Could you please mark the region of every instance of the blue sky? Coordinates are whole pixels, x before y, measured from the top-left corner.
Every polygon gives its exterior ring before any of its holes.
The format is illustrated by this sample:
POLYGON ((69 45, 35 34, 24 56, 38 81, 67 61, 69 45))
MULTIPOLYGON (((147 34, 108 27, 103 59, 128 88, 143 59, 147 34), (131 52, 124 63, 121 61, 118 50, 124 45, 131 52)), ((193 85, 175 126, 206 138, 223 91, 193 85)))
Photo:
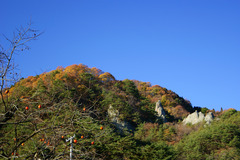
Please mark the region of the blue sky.
MULTIPOLYGON (((217 110, 231 108, 240 109, 240 76, 239 72, 240 68, 240 0, 234 0, 130 0, 74 0, 70 1, 62 0, 43 0, 39 1, 25 0, 8 0, 0 2, 0 33, 11 37, 16 27, 28 23, 31 18, 34 23, 34 27, 45 32, 40 38, 30 44, 31 50, 21 55, 16 56, 15 60, 23 77, 39 74, 55 69, 59 66, 65 67, 72 64, 84 64, 90 67, 96 67, 106 72, 112 73, 117 80, 134 79, 160 85, 175 92, 181 96, 191 101, 193 106, 213 108, 217 110)), ((0 43, 4 43, 2 37, 0 43)))

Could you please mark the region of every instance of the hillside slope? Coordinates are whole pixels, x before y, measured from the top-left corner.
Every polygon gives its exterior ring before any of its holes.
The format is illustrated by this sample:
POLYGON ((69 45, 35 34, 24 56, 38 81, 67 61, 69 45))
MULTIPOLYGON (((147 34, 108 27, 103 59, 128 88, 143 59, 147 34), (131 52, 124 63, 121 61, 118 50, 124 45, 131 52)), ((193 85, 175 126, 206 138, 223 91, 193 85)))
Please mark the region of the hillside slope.
MULTIPOLYGON (((7 159, 11 157, 31 159, 35 158, 46 159, 68 159, 70 146, 66 139, 76 134, 73 155, 75 159, 178 159, 179 156, 186 160, 193 155, 183 154, 192 152, 181 145, 188 146, 194 134, 199 135, 203 132, 207 132, 208 128, 201 127, 205 124, 199 124, 192 126, 181 124, 182 119, 197 108, 192 107, 191 103, 169 90, 157 85, 153 86, 148 82, 142 82, 135 80, 116 80, 113 75, 96 68, 90 68, 85 65, 79 65, 72 65, 65 68, 59 67, 56 70, 36 76, 31 76, 21 80, 13 86, 5 93, 4 98, 6 102, 6 106, 1 102, 0 111, 1 111, 0 122, 0 156, 7 159), (110 105, 117 114, 118 121, 131 126, 131 130, 124 129, 120 130, 111 120, 109 116, 109 111, 110 105), (164 123, 157 117, 157 113, 154 111, 155 105, 158 100, 160 100, 165 111, 168 123, 164 123), (6 107, 8 111, 3 110, 6 107)), ((221 147, 215 145, 207 151, 203 150, 199 150, 199 154, 203 152, 205 158, 213 154, 213 158, 226 156, 222 151, 230 151, 234 153, 239 149, 238 140, 239 136, 238 132, 239 126, 234 126, 235 131, 223 142, 221 147), (231 146, 227 141, 231 141, 231 146)), ((222 138, 223 134, 217 133, 218 139, 222 138)), ((239 112, 230 112, 238 117, 239 112)), ((234 118, 234 124, 240 120, 238 118, 234 118)), ((215 143, 215 139, 209 139, 210 143, 215 143)), ((225 123, 225 119, 219 122, 225 123)), ((201 141, 194 140, 199 144, 201 141)), ((219 126, 217 123, 212 126, 219 126)), ((228 122, 225 126, 230 126, 228 122)))

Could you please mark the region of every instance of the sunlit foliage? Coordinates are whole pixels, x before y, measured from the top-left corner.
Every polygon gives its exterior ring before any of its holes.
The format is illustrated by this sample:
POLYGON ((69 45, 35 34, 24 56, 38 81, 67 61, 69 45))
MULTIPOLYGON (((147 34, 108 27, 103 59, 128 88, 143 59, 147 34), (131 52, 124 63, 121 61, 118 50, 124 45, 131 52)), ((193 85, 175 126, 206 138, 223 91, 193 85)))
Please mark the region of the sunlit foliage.
POLYGON ((197 107, 193 108, 190 102, 184 99, 172 91, 158 85, 152 85, 148 82, 127 79, 123 80, 116 80, 112 74, 100 70, 95 67, 91 68, 82 64, 77 65, 72 65, 65 68, 59 67, 55 70, 35 76, 30 76, 16 83, 4 93, 3 98, 11 111, 4 113, 4 105, 0 101, 0 109, 1 113, 0 120, 0 154, 1 158, 6 159, 10 158, 31 159, 37 158, 44 159, 69 159, 69 144, 65 140, 75 134, 77 141, 74 145, 73 155, 75 159, 188 159, 239 159, 240 139, 240 116, 239 112, 234 109, 213 113, 219 117, 210 126, 206 126, 202 123, 195 125, 185 125, 180 122, 188 115, 196 109, 205 113, 210 111, 206 108, 197 107), (119 112, 119 121, 129 123, 134 129, 121 132, 110 121, 107 113, 110 105, 119 112), (166 113, 167 123, 164 123, 157 118, 154 110, 157 100, 161 100, 162 105, 166 113))

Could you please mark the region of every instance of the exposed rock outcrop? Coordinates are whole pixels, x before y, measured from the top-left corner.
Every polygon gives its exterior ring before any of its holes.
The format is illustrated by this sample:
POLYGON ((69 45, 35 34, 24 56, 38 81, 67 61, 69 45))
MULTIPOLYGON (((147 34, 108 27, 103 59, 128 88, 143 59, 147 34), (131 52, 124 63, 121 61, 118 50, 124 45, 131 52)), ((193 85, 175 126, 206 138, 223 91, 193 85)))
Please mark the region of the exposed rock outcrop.
POLYGON ((162 119, 163 122, 167 122, 166 115, 165 117, 166 114, 161 104, 161 102, 159 99, 158 102, 156 104, 155 110, 158 114, 158 116, 161 120, 162 119))
POLYGON ((129 130, 129 131, 134 129, 129 123, 125 121, 121 121, 119 117, 119 111, 115 109, 114 109, 112 105, 110 105, 108 109, 108 115, 109 119, 112 123, 113 124, 117 127, 116 128, 122 132, 125 129, 129 130))
POLYGON ((184 124, 189 124, 187 123, 192 124, 196 124, 205 120, 207 124, 210 124, 214 118, 213 114, 212 113, 212 112, 207 113, 205 117, 204 114, 201 112, 197 112, 197 110, 193 113, 188 115, 183 121, 184 124))
POLYGON ((205 118, 206 124, 209 124, 213 121, 214 117, 213 113, 211 112, 210 112, 206 114, 205 118))
POLYGON ((113 108, 111 104, 108 109, 108 116, 111 122, 114 122, 119 123, 120 122, 119 117, 119 111, 113 108))

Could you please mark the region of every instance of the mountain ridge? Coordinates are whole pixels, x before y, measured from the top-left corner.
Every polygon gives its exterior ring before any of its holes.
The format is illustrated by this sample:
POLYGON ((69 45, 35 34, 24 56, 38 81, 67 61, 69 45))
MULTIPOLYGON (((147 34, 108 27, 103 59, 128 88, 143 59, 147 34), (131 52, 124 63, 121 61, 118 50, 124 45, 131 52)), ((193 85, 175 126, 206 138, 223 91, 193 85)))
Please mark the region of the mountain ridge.
MULTIPOLYGON (((74 159, 180 159, 184 159, 195 158, 202 159, 209 157, 217 158, 226 156, 226 151, 230 151, 231 155, 236 153, 239 149, 238 139, 240 131, 240 127, 237 125, 240 119, 239 112, 233 109, 228 111, 218 112, 199 107, 192 107, 191 103, 178 95, 172 91, 157 85, 152 86, 149 82, 143 82, 135 80, 116 80, 114 76, 108 72, 104 72, 94 67, 90 68, 84 64, 72 65, 65 68, 59 67, 55 70, 38 75, 25 78, 14 84, 11 88, 5 89, 4 97, 8 110, 5 114, 3 110, 4 106, 1 101, 0 133, 1 151, 1 156, 7 158, 22 158, 31 159, 35 158, 44 159, 65 159, 69 158, 69 144, 66 139, 76 134, 74 148, 74 159), (183 119, 196 110, 204 113, 213 112, 214 116, 218 117, 219 121, 215 120, 209 126, 205 127, 205 122, 201 122, 194 125, 182 123, 183 119), (199 134, 203 134, 210 142, 211 149, 206 150, 199 150, 199 154, 195 156, 193 152, 189 151, 187 147, 181 147, 182 145, 191 146, 192 135, 202 136, 199 134), (221 146, 220 148, 218 143, 215 144, 216 138, 208 138, 210 130, 212 135, 220 125, 218 122, 223 126, 227 127, 223 135, 219 132, 217 136, 221 146), (166 121, 162 121, 155 110, 156 102, 163 107, 165 114, 166 121), (115 124, 110 120, 112 119, 124 126, 128 124, 132 130, 123 127, 117 128, 116 123, 115 124), (118 116, 112 118, 109 114, 109 108, 111 108, 113 114, 118 116), (221 138, 229 139, 226 141, 220 141, 221 138), (202 157, 198 156, 202 153, 202 157)), ((196 147, 202 142, 195 139, 196 143, 196 147)))

